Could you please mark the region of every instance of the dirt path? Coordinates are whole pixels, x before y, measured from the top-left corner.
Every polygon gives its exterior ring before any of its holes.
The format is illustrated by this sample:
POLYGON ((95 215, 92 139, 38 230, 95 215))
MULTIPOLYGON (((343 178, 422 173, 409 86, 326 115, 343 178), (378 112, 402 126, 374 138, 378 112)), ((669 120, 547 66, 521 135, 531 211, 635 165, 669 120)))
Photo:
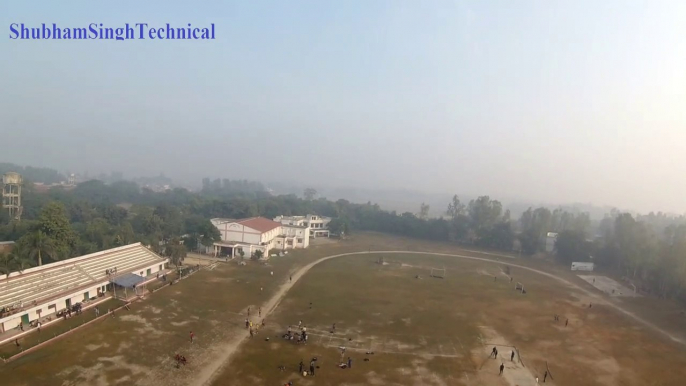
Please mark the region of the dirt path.
MULTIPOLYGON (((275 310, 292 286, 313 267, 323 262, 334 258, 346 256, 372 254, 413 254, 454 257, 511 266, 537 273, 556 280, 593 298, 595 303, 609 306, 676 342, 686 346, 684 341, 668 332, 613 303, 608 301, 603 297, 556 275, 540 270, 499 260, 454 254, 430 252, 406 251, 363 251, 345 253, 323 257, 300 268, 292 276, 292 281, 286 281, 267 302, 262 305, 263 313, 265 318, 275 310)), ((248 330, 241 330, 236 336, 223 347, 220 355, 200 372, 190 385, 194 386, 210 385, 216 376, 229 364, 232 357, 249 335, 248 330)), ((511 258, 512 256, 496 255, 511 258)))

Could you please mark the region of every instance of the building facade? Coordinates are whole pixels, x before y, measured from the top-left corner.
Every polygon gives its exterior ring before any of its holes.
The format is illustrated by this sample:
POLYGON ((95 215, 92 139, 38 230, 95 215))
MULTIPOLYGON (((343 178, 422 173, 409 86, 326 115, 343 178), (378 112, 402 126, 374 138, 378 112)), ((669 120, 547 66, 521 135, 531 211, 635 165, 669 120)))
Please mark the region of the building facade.
POLYGON ((309 238, 326 237, 330 236, 328 225, 332 219, 329 217, 309 214, 304 216, 278 216, 273 220, 285 225, 290 225, 303 226, 309 228, 309 238))
POLYGON ((133 274, 142 278, 149 277, 163 271, 168 260, 157 255, 139 243, 137 243, 27 269, 21 272, 14 272, 0 282, 0 332, 15 328, 21 324, 27 325, 40 318, 53 315, 60 311, 71 308, 75 304, 103 296, 112 287, 112 283, 120 277, 133 274))
POLYGON ((271 220, 261 217, 256 217, 244 219, 225 219, 219 218, 211 219, 212 224, 220 231, 221 241, 214 243, 213 247, 205 251, 215 256, 232 258, 240 256, 251 257, 257 250, 261 251, 265 256, 272 252, 298 248, 308 248, 311 237, 329 237, 328 224, 331 218, 312 215, 306 216, 279 216, 271 220), (314 236, 313 232, 318 232, 314 236))

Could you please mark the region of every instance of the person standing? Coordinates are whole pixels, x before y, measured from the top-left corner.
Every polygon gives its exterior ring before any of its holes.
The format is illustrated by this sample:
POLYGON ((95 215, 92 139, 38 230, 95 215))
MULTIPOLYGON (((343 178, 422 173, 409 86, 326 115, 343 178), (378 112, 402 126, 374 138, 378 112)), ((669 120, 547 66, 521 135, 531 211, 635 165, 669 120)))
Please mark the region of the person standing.
POLYGON ((195 336, 195 335, 191 330, 190 332, 190 342, 193 343, 195 336))
POLYGON ((351 357, 348 357, 347 365, 349 369, 350 368, 352 367, 352 361, 351 357))
POLYGON ((292 282, 292 277, 293 276, 289 275, 289 281, 292 282))
POLYGON ((569 326, 568 325, 569 320, 567 319, 566 318, 565 327, 569 326))
POLYGON ((544 373, 543 383, 544 382, 545 384, 548 374, 548 372, 547 369, 544 373))
POLYGON ((499 350, 495 349, 495 359, 497 359, 498 351, 499 350))
POLYGON ((315 374, 315 362, 313 359, 310 363, 310 372, 311 376, 314 376, 315 374))
POLYGON ((511 355, 511 360, 512 362, 515 356, 515 354, 514 350, 512 350, 511 355))
POLYGON ((499 375, 502 375, 504 370, 504 365, 502 362, 499 368, 500 370, 499 375))
POLYGON ((302 374, 304 369, 304 364, 302 358, 299 364, 299 374, 302 374))
POLYGON ((496 353, 496 347, 493 347, 492 351, 489 357, 490 358, 491 356, 495 357, 496 353))

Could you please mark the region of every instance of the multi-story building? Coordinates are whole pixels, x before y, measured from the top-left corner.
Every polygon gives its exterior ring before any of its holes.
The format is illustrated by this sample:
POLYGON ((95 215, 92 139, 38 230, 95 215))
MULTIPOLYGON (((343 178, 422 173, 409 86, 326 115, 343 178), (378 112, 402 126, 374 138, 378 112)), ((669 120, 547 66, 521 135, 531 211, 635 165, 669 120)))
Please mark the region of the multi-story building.
POLYGON ((249 257, 259 250, 265 255, 273 251, 277 251, 298 248, 308 248, 311 238, 329 236, 328 224, 332 219, 316 215, 308 215, 306 216, 279 216, 271 220, 261 217, 255 217, 244 219, 229 219, 219 218, 211 219, 212 224, 220 231, 221 241, 216 243, 206 252, 219 256, 233 257, 242 256, 249 257))
POLYGON ((329 237, 329 233, 328 224, 332 221, 330 217, 309 214, 304 216, 279 216, 274 219, 274 221, 284 224, 294 225, 308 227, 309 229, 309 238, 325 237, 329 237))

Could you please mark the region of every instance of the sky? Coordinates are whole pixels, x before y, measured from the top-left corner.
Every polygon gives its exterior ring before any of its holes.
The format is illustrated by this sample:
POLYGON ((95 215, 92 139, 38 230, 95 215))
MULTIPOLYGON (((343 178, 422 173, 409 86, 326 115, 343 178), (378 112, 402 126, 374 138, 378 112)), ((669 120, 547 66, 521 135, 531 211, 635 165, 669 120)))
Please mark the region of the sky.
POLYGON ((110 1, 4 2, 0 7, 0 161, 91 173, 121 171, 128 177, 163 173, 176 179, 199 182, 203 176, 335 186, 414 190, 558 202, 590 202, 642 211, 686 211, 686 1, 443 1, 361 0, 331 1, 110 1), (135 40, 10 40, 10 24, 56 23, 61 27, 83 27, 95 22, 114 27, 143 22, 151 25, 204 26, 215 23, 216 39, 203 41, 135 40))

